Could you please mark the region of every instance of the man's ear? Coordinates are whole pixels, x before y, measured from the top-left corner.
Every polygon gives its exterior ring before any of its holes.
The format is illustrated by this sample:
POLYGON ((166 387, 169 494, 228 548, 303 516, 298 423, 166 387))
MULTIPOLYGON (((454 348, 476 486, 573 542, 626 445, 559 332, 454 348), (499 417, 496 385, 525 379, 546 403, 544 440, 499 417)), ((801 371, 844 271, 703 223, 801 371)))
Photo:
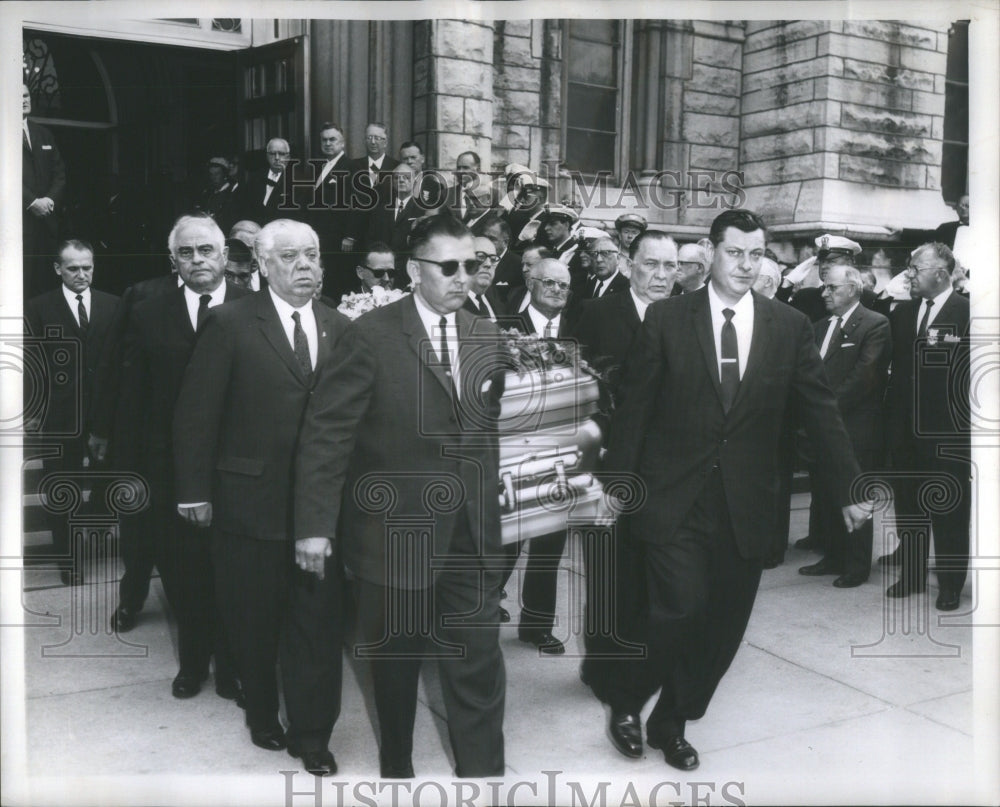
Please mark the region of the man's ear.
POLYGON ((407 260, 406 270, 412 284, 415 286, 419 285, 420 277, 420 271, 419 264, 415 261, 411 259, 407 260))
POLYGON ((359 279, 363 279, 363 268, 360 266, 356 266, 356 274, 359 279))

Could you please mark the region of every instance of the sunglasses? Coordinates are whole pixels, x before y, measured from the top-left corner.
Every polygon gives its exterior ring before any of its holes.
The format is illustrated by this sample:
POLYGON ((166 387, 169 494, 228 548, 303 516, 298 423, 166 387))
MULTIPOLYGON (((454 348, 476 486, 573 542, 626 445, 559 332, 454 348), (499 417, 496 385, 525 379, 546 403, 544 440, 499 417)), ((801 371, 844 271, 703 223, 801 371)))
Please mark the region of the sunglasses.
POLYGON ((413 260, 434 264, 440 268, 443 276, 448 277, 454 276, 457 273, 460 266, 464 269, 465 274, 470 275, 475 274, 481 262, 478 258, 468 259, 464 261, 450 260, 442 262, 424 258, 413 257, 413 260))
POLYGON ((366 265, 362 265, 362 268, 366 269, 376 276, 381 277, 386 277, 395 270, 392 269, 377 269, 370 267, 366 265))

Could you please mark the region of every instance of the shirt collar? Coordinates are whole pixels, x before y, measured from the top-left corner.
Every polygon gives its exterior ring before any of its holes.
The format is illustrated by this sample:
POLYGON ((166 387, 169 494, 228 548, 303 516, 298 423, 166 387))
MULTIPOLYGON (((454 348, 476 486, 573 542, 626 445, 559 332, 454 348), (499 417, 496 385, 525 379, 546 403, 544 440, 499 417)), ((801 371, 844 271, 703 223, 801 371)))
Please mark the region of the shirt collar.
POLYGON ((279 181, 282 175, 282 172, 276 172, 269 169, 268 174, 268 178, 274 181, 279 181))
MULTIPOLYGON (((208 293, 211 299, 209 305, 211 307, 220 304, 224 301, 226 292, 226 282, 223 280, 215 290, 208 293)), ((201 293, 194 291, 185 284, 183 288, 185 296, 189 299, 193 299, 196 304, 200 302, 201 293)))
POLYGON ((710 281, 707 285, 709 302, 713 316, 723 316, 722 311, 726 308, 731 308, 734 312, 734 316, 745 316, 753 314, 753 302, 751 292, 747 291, 737 303, 731 305, 721 300, 710 281))
MULTIPOLYGON (((75 312, 78 302, 76 298, 77 293, 68 288, 65 284, 61 284, 61 288, 68 303, 73 309, 75 312)), ((85 306, 89 308, 91 296, 91 291, 89 287, 80 293, 82 296, 85 306)))
MULTIPOLYGON (((839 315, 839 317, 842 323, 846 323, 848 321, 860 304, 860 299, 846 311, 843 315, 839 315)), ((832 319, 836 319, 838 315, 830 315, 832 319)))
POLYGON ((312 311, 311 300, 301 306, 296 307, 279 297, 269 285, 267 289, 278 313, 280 318, 291 318, 292 313, 296 311, 303 315, 304 310, 308 308, 310 312, 312 311))
POLYGON ((636 294, 634 290, 630 287, 629 291, 638 314, 640 321, 644 321, 645 314, 650 304, 640 299, 636 294))
MULTIPOLYGON (((949 284, 947 288, 933 298, 933 305, 932 310, 939 311, 943 305, 951 295, 953 292, 953 287, 949 284)), ((922 301, 926 304, 926 300, 922 301)), ((926 308, 925 304, 924 308, 926 308)))
MULTIPOLYGON (((550 319, 536 309, 533 304, 529 303, 527 311, 538 335, 542 335, 550 319)), ((561 311, 551 318, 554 328, 558 331, 561 319, 561 311)))
POLYGON ((385 157, 385 153, 377 159, 370 158, 369 156, 368 160, 369 168, 373 165, 381 170, 382 165, 385 157))
POLYGON ((598 289, 602 290, 606 289, 615 278, 620 273, 617 266, 613 273, 605 279, 599 281, 598 289))
MULTIPOLYGON (((434 338, 438 335, 440 319, 442 315, 429 307, 415 290, 412 297, 419 315, 429 337, 434 338)), ((456 312, 452 311, 444 315, 449 329, 456 327, 456 312)))

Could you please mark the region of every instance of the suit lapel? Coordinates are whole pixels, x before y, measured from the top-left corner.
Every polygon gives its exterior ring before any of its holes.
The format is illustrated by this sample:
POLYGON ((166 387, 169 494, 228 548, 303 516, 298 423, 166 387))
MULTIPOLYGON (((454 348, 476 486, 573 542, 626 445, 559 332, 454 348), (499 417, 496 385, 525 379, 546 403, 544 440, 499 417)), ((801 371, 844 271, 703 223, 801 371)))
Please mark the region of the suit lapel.
MULTIPOLYGON (((318 346, 316 367, 317 371, 330 354, 332 350, 331 342, 334 331, 332 324, 333 314, 327 307, 314 301, 312 305, 317 327, 318 346)), ((316 377, 315 371, 312 378, 316 377)))
POLYGON ((711 311, 708 300, 707 290, 703 289, 692 294, 689 311, 692 323, 692 328, 695 332, 709 376, 721 404, 722 400, 721 386, 713 330, 711 311))
POLYGON ((181 285, 170 293, 169 302, 169 316, 174 319, 183 334, 188 338, 193 338, 195 334, 188 311, 185 296, 185 286, 181 285))
POLYGON ((265 338, 299 382, 305 384, 306 380, 300 367, 280 321, 277 311, 270 297, 270 293, 258 293, 256 297, 257 305, 257 315, 260 321, 261 330, 265 338))
POLYGON ((420 360, 421 366, 428 370, 439 383, 449 396, 451 395, 451 380, 440 363, 430 341, 432 337, 426 332, 411 295, 405 299, 402 309, 402 331, 407 336, 409 346, 420 360))
POLYGON ((734 410, 746 396, 748 387, 752 387, 756 377, 760 374, 761 366, 766 355, 768 346, 771 336, 771 314, 765 306, 761 297, 751 292, 754 305, 754 322, 747 365, 732 406, 734 410))

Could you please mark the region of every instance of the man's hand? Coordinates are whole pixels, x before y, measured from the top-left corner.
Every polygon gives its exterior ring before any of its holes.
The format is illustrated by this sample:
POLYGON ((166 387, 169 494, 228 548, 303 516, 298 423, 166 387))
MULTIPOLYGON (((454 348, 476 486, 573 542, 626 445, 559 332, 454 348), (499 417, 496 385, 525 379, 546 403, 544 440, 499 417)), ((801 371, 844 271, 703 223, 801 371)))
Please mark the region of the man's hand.
POLYGON ((848 505, 842 509, 845 526, 849 532, 853 532, 861 528, 873 515, 874 503, 867 503, 863 505, 857 504, 848 505))
POLYGON ((603 493, 597 504, 597 509, 594 520, 595 525, 606 526, 613 525, 622 511, 620 500, 617 497, 603 493))
POLYGON ((38 217, 44 217, 51 214, 54 210, 55 206, 53 200, 47 197, 42 197, 34 200, 28 208, 29 212, 38 217))
POLYGON ((178 505, 178 513, 189 522, 194 524, 199 527, 207 527, 211 525, 213 513, 212 505, 209 501, 208 503, 197 505, 193 507, 186 507, 178 505))
POLYGON ((320 580, 324 579, 325 559, 332 554, 332 547, 330 539, 325 537, 314 537, 295 540, 295 562, 304 571, 314 573, 320 580))
POLYGON ((98 437, 92 434, 89 434, 87 445, 91 456, 98 462, 102 462, 106 459, 109 442, 107 438, 98 437))

